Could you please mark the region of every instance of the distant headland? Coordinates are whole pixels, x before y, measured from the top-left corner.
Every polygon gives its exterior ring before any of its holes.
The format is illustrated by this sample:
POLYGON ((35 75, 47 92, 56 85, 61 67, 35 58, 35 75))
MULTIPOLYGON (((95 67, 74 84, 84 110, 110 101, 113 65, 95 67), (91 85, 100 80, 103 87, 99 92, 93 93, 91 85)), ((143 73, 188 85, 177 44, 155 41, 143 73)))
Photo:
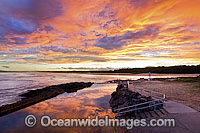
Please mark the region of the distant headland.
MULTIPOLYGON (((109 70, 98 70, 94 71, 90 70, 83 71, 85 70, 77 71, 79 70, 75 71, 36 71, 39 72, 45 72, 62 73, 129 73, 134 74, 147 73, 152 72, 150 73, 167 74, 200 74, 200 65, 180 65, 176 66, 162 66, 154 67, 136 68, 124 68, 109 70)), ((34 72, 32 71, 6 71, 0 70, 0 72, 34 72)))

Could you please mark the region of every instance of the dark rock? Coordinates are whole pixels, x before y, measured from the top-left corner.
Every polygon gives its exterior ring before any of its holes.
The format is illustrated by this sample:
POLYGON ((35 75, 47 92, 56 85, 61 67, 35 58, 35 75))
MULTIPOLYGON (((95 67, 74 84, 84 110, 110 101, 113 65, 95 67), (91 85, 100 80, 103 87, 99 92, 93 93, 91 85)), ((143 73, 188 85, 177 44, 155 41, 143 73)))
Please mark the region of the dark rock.
POLYGON ((57 85, 55 85, 36 90, 31 90, 19 96, 23 97, 22 100, 12 104, 4 105, 0 107, 0 116, 2 116, 24 108, 37 103, 48 99, 56 96, 65 92, 72 93, 70 92, 75 92, 80 89, 82 89, 86 87, 90 87, 93 83, 89 82, 88 83, 80 82, 72 82, 74 83, 69 83, 57 85))
MULTIPOLYGON (((116 113, 115 110, 119 108, 120 108, 137 104, 148 102, 153 100, 151 96, 147 96, 149 97, 139 94, 141 93, 131 91, 127 88, 120 84, 116 89, 116 91, 111 94, 111 98, 109 102, 113 112, 116 113)), ((145 111, 149 111, 154 109, 152 106, 151 108, 147 108, 136 111, 135 111, 127 113, 124 114, 124 118, 125 118, 130 115, 132 115, 133 117, 134 112, 136 113, 140 113, 145 111)), ((147 104, 138 105, 137 108, 147 107, 148 106, 152 104, 146 103, 147 104)), ((158 109, 162 107, 164 105, 162 104, 160 105, 158 105, 154 108, 158 109)), ((156 101, 155 104, 160 102, 162 101, 156 101)))

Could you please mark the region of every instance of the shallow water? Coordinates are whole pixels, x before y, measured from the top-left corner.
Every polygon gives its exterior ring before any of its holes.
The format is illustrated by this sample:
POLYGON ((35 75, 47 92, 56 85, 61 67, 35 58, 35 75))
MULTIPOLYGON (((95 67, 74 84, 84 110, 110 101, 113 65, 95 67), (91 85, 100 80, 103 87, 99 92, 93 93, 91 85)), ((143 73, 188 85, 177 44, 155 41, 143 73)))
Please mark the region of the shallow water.
MULTIPOLYGON (((131 79, 148 78, 148 74, 144 74, 126 75, 116 75, 102 74, 104 75, 98 74, 90 74, 70 73, 59 73, 39 72, 22 72, 24 73, 16 72, 0 72, 0 106, 7 104, 10 104, 20 100, 19 94, 21 94, 29 90, 41 89, 43 87, 52 85, 65 83, 74 82, 90 82, 101 83, 109 80, 120 79, 131 79)), ((157 78, 176 77, 193 76, 197 76, 197 74, 152 74, 152 78, 157 78)))
MULTIPOLYGON (((0 103, 1 105, 10 103, 15 102, 20 99, 19 94, 29 90, 35 89, 39 89, 45 86, 70 82, 96 82, 89 88, 85 88, 77 92, 71 93, 64 93, 53 98, 44 101, 23 109, 2 117, 0 117, 0 128, 1 132, 18 132, 22 131, 29 132, 113 132, 116 130, 111 127, 104 127, 92 128, 86 127, 82 128, 78 127, 79 128, 70 127, 72 128, 60 127, 53 127, 45 128, 41 126, 39 121, 35 127, 31 128, 26 127, 24 121, 25 117, 29 114, 35 115, 38 120, 44 115, 48 115, 52 118, 64 118, 62 119, 71 118, 86 118, 89 116, 94 116, 105 117, 106 115, 112 118, 115 116, 110 109, 109 102, 112 92, 115 91, 117 84, 98 84, 109 80, 120 79, 131 79, 148 78, 148 74, 130 75, 105 75, 83 74, 57 73, 48 73, 30 72, 28 73, 0 73, 0 103)), ((159 77, 173 77, 194 76, 198 75, 165 75, 157 74, 152 76, 152 78, 159 77)), ((118 131, 125 131, 125 129, 119 128, 118 131)))
MULTIPOLYGON (((75 118, 88 118, 88 116, 96 116, 103 117, 107 115, 111 118, 114 118, 115 115, 112 112, 109 105, 109 101, 111 96, 110 94, 114 91, 117 85, 115 84, 95 84, 90 87, 91 88, 86 88, 74 93, 64 93, 54 98, 38 103, 34 105, 21 110, 0 118, 0 128, 2 132, 9 132, 13 130, 14 129, 18 131, 33 131, 37 132, 42 130, 48 132, 46 131, 51 132, 52 128, 45 128, 40 125, 38 121, 38 123, 35 127, 31 129, 26 127, 24 123, 24 119, 28 114, 32 114, 35 115, 38 120, 44 115, 48 115, 52 118, 58 118, 56 119, 64 118, 62 119, 75 118)), ((79 130, 81 129, 83 132, 88 131, 95 130, 91 128, 68 128, 62 127, 64 128, 53 128, 53 132, 54 131, 58 131, 60 132, 67 131, 67 132, 79 130)), ((114 129, 111 128, 96 128, 97 131, 102 130, 109 131, 114 129)))

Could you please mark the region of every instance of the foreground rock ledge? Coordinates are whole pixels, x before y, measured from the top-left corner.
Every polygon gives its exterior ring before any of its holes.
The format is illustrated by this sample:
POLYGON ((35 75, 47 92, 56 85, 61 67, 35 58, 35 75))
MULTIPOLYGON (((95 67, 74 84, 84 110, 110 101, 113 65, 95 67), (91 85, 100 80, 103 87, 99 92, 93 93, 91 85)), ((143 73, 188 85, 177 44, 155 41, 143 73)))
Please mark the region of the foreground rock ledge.
MULTIPOLYGON (((139 104, 151 101, 153 100, 151 96, 147 96, 149 97, 139 94, 141 93, 130 91, 127 87, 123 87, 125 86, 121 84, 118 84, 118 88, 117 86, 116 91, 111 94, 111 98, 109 102, 112 109, 113 113, 118 113, 114 110, 121 108, 133 105, 139 104)), ((135 114, 139 114, 144 112, 148 112, 153 110, 153 107, 148 107, 150 108, 147 108, 139 110, 126 113, 125 113, 119 116, 122 118, 130 118, 135 114)), ((138 107, 136 108, 146 107, 152 104, 150 103, 146 103, 146 104, 136 106, 138 107)), ((156 105, 155 108, 157 109, 162 108, 163 105, 156 105)), ((157 104, 158 102, 162 102, 160 101, 156 101, 155 103, 157 104)))
POLYGON ((71 93, 72 92, 78 92, 76 91, 84 88, 89 87, 94 83, 88 82, 89 83, 79 82, 71 82, 73 83, 69 83, 57 85, 49 86, 42 89, 35 90, 31 90, 21 95, 19 95, 23 97, 22 100, 12 104, 4 105, 0 107, 0 117, 7 114, 11 113, 29 106, 54 97, 65 92, 71 93))

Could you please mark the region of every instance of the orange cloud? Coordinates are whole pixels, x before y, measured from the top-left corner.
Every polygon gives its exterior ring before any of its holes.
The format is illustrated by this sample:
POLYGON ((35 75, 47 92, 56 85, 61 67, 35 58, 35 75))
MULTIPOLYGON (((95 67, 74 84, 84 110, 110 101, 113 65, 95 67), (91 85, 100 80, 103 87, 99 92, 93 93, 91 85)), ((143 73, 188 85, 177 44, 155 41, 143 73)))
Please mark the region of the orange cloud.
MULTIPOLYGON (((191 1, 187 0, 139 0, 122 0, 118 1, 112 0, 81 1, 77 0, 57 0, 53 2, 48 0, 44 2, 36 2, 32 0, 22 1, 18 0, 8 0, 0 3, 0 31, 0 55, 2 62, 12 64, 16 62, 31 63, 35 64, 48 63, 49 65, 56 64, 73 64, 75 63, 80 65, 86 63, 90 65, 93 63, 107 63, 112 67, 116 61, 126 63, 128 68, 131 63, 131 68, 137 60, 145 60, 152 61, 154 65, 162 58, 164 65, 170 60, 174 62, 176 61, 182 64, 199 64, 200 34, 200 19, 199 10, 200 0, 195 0, 191 1)), ((174 65, 173 63, 168 65, 174 65)), ((5 65, 2 63, 0 65, 5 65)))

